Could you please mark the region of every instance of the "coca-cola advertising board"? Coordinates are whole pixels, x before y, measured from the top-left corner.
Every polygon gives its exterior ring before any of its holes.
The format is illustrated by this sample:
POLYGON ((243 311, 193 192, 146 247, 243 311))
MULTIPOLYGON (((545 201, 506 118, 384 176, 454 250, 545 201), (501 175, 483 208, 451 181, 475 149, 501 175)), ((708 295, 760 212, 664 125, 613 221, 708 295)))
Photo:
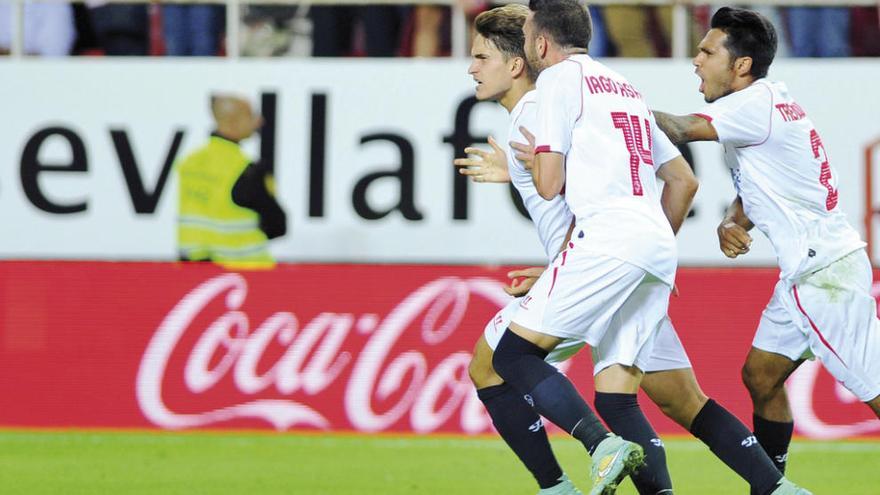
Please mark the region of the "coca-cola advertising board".
MULTIPOLYGON (((282 265, 271 271, 229 272, 209 264, 79 262, 23 262, 0 262, 0 364, 0 425, 9 427, 244 428, 321 431, 486 433, 493 428, 467 377, 471 348, 486 324, 509 299, 502 290, 507 269, 470 266, 408 265, 282 265)), ((738 373, 760 314, 778 274, 770 269, 681 269, 678 278, 679 296, 672 299, 670 312, 705 391, 745 420, 752 411, 738 373)), ((808 362, 788 381, 798 432, 817 439, 880 434, 880 422, 816 363, 808 362)), ((588 398, 592 396, 589 353, 582 353, 567 363, 566 372, 588 398)), ((684 433, 642 397, 650 419, 661 433, 684 433)))

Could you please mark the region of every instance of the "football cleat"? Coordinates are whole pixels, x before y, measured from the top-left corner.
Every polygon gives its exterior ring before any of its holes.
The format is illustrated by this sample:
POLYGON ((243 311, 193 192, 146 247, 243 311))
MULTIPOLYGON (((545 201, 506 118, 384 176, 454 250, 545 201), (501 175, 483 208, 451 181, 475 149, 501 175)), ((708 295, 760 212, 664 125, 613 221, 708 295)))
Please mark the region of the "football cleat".
POLYGON ((560 480, 561 482, 553 487, 542 489, 538 492, 538 495, 583 495, 581 491, 571 482, 567 475, 563 474, 560 480))
POLYGON ((614 495, 619 483, 627 476, 631 474, 644 464, 645 455, 642 447, 637 444, 625 440, 617 435, 609 434, 597 447, 592 457, 591 478, 594 483, 589 495, 614 495))
POLYGON ((780 481, 775 490, 770 495, 812 495, 812 492, 800 487, 783 477, 780 481))

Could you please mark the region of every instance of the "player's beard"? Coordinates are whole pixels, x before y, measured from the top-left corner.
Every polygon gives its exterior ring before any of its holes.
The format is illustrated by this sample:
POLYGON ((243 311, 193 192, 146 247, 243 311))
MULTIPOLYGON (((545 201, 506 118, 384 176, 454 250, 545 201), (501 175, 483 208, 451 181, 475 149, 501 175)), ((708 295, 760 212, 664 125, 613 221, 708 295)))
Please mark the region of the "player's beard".
POLYGON ((706 103, 711 103, 730 94, 731 94, 735 91, 732 88, 732 79, 726 80, 718 84, 720 91, 716 94, 711 96, 706 93, 705 89, 709 89, 704 78, 704 99, 706 103))
POLYGON ((525 60, 528 66, 528 71, 534 76, 535 80, 544 67, 543 67, 534 50, 525 49, 526 60, 525 60))

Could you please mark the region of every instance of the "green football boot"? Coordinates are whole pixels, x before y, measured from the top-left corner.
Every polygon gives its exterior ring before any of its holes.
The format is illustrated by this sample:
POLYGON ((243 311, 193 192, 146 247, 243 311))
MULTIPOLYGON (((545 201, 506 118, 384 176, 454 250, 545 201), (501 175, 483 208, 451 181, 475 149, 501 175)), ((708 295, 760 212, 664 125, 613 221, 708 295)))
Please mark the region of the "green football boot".
POLYGON ((553 487, 542 489, 538 492, 538 495, 583 495, 581 491, 571 482, 567 475, 563 473, 562 477, 560 479, 561 482, 553 487))
POLYGON ((637 444, 625 440, 617 435, 609 434, 597 447, 592 457, 591 478, 594 483, 589 495, 614 495, 619 483, 627 476, 631 474, 644 464, 645 455, 642 447, 637 444))
POLYGON ((777 487, 770 495, 813 495, 812 492, 800 487, 783 477, 780 481, 777 487))

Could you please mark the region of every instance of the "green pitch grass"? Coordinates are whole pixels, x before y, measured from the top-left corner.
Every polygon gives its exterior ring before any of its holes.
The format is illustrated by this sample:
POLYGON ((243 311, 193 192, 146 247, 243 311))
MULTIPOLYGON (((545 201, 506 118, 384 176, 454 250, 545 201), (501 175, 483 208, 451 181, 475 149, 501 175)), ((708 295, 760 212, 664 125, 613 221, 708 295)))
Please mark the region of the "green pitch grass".
MULTIPOLYGON (((219 433, 210 432, 180 433, 81 431, 36 431, 0 430, 0 494, 80 494, 353 494, 441 494, 533 494, 538 491, 534 482, 500 440, 487 436, 469 438, 461 437, 377 436, 251 433, 247 432, 219 433)), ((789 477, 812 489, 815 494, 877 495, 880 491, 880 441, 840 442, 814 442, 798 440, 792 448, 789 477)), ((685 439, 667 440, 668 457, 677 495, 747 495, 748 487, 698 442, 685 439)), ((587 489, 588 460, 581 446, 569 439, 555 436, 552 441, 562 464, 583 491, 587 489)), ((622 495, 636 494, 628 480, 618 493, 622 495)))

